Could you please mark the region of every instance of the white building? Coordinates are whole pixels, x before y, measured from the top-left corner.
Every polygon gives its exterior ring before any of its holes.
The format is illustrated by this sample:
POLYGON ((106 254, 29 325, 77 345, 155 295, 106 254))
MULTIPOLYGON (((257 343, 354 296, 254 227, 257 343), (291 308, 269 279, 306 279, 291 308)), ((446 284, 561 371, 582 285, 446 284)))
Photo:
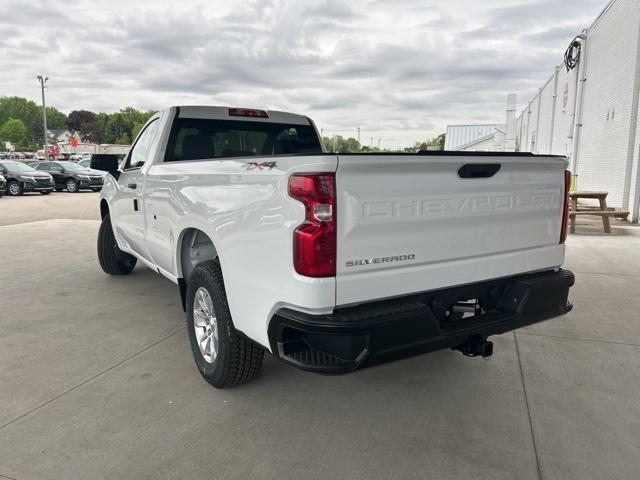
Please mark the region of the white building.
POLYGON ((483 142, 490 138, 493 138, 497 125, 495 124, 478 124, 476 125, 447 125, 446 132, 444 150, 459 150, 468 145, 474 144, 478 142, 483 142))
POLYGON ((631 210, 633 222, 637 222, 640 211, 640 179, 639 170, 640 135, 638 113, 640 86, 640 0, 611 0, 590 26, 572 41, 568 68, 564 62, 556 67, 551 76, 516 119, 516 150, 543 154, 547 153, 567 155, 570 159, 575 188, 582 190, 604 190, 609 192, 607 204, 631 210))
POLYGON ((505 120, 506 124, 447 125, 444 150, 467 151, 515 151, 515 122, 516 100, 515 94, 509 94, 507 97, 507 104, 505 120))

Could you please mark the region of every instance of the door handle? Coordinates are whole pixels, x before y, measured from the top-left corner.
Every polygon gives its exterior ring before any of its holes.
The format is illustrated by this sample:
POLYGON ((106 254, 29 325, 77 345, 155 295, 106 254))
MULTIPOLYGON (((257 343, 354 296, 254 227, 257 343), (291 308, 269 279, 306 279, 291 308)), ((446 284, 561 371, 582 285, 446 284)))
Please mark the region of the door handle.
POLYGON ((130 189, 135 189, 137 188, 137 184, 136 183, 132 183, 127 185, 127 187, 130 189))
POLYGON ((460 178, 470 179, 483 178, 489 178, 496 174, 501 168, 501 164, 466 164, 458 170, 458 174, 460 178))

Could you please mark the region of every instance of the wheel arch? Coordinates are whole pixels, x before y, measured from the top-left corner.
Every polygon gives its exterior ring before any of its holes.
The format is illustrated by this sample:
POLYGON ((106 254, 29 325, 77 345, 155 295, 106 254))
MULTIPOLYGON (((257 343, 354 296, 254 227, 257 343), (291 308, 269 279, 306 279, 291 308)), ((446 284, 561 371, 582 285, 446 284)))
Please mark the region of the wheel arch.
POLYGON ((176 262, 178 277, 187 279, 197 264, 210 260, 213 260, 218 257, 218 251, 214 243, 209 235, 201 229, 194 227, 188 227, 181 231, 177 244, 177 249, 176 262))
POLYGON ((218 257, 218 251, 210 236, 202 230, 196 227, 187 227, 182 230, 178 238, 176 256, 176 267, 178 283, 183 309, 183 311, 186 307, 186 293, 187 285, 186 281, 193 270, 198 264, 209 260, 213 260, 218 257))

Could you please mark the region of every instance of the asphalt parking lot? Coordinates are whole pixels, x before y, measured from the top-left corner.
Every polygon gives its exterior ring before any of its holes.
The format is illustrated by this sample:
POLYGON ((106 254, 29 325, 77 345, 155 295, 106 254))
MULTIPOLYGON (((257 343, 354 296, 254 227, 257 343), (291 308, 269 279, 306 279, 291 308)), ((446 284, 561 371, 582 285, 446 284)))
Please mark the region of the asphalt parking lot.
POLYGON ((613 235, 604 235, 597 223, 581 220, 577 234, 569 238, 567 266, 576 272, 577 282, 571 294, 576 308, 567 316, 495 338, 495 355, 488 359, 468 359, 453 351, 443 351, 336 377, 303 373, 267 357, 258 379, 233 390, 215 390, 201 379, 192 359, 176 286, 141 265, 128 277, 112 278, 103 274, 96 259, 95 240, 99 224, 98 193, 57 193, 0 199, 0 479, 131 479, 156 478, 277 479, 637 479, 640 471, 640 255, 640 228, 615 222, 613 235))

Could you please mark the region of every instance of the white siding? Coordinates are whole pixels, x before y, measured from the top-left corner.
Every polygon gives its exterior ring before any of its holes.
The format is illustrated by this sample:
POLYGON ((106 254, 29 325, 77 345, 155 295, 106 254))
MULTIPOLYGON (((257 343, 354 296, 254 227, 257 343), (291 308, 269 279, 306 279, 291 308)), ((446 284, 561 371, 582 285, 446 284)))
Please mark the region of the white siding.
POLYGON ((537 145, 537 132, 538 114, 539 94, 532 99, 529 107, 527 123, 527 135, 523 142, 524 151, 528 152, 532 152, 536 151, 537 145))
POLYGON ((547 153, 551 147, 550 142, 552 134, 552 126, 555 92, 555 75, 553 75, 542 88, 539 93, 539 110, 537 122, 537 133, 535 149, 534 153, 547 153))
POLYGON ((578 156, 578 184, 580 189, 609 191, 608 203, 617 206, 628 206, 629 195, 628 186, 625 194, 625 182, 631 179, 632 163, 628 162, 630 127, 637 111, 632 111, 634 104, 634 93, 639 27, 638 0, 618 0, 588 33, 586 75, 581 135, 578 156))
POLYGON ((573 152, 575 125, 574 113, 578 102, 580 66, 568 72, 563 64, 558 66, 550 78, 516 119, 516 137, 519 150, 575 156, 578 189, 609 191, 608 203, 612 206, 632 209, 637 222, 638 210, 635 203, 640 195, 640 181, 638 163, 640 159, 640 140, 638 102, 640 86, 640 0, 613 0, 585 32, 587 39, 581 55, 585 76, 581 123, 577 128, 579 136, 577 151, 573 152), (557 82, 553 75, 557 72, 557 82))
POLYGON ((565 67, 562 65, 557 67, 558 75, 557 99, 555 109, 555 115, 552 147, 548 153, 571 156, 573 130, 573 111, 576 99, 576 77, 578 73, 578 68, 574 69, 568 72, 565 67))

